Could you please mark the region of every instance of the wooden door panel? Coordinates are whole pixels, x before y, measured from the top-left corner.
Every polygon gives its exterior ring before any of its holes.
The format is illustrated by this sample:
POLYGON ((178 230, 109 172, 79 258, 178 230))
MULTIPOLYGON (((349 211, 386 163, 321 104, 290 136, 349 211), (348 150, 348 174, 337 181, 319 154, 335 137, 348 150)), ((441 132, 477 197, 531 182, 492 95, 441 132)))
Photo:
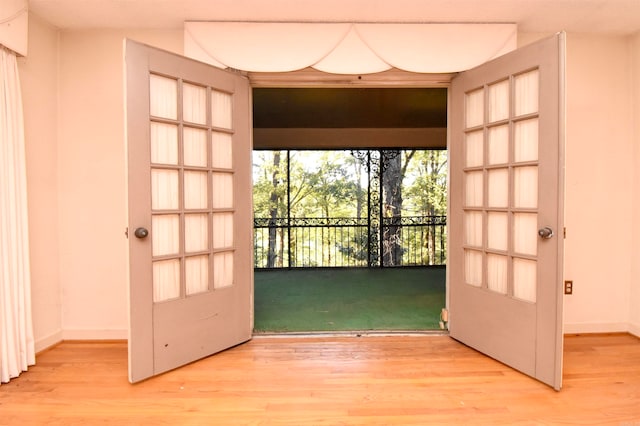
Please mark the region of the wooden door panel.
POLYGON ((130 381, 139 381, 249 340, 252 332, 252 214, 250 116, 250 93, 248 80, 241 75, 224 71, 177 55, 127 40, 125 51, 126 73, 126 118, 128 154, 130 293, 130 381), (147 230, 145 235, 135 233, 138 228, 147 230))
POLYGON ((561 385, 562 361, 562 300, 564 116, 564 33, 509 53, 477 68, 460 74, 452 82, 450 118, 451 127, 450 228, 449 328, 452 337, 558 389, 561 385), (538 237, 538 230, 547 227, 556 233, 550 238, 538 237))

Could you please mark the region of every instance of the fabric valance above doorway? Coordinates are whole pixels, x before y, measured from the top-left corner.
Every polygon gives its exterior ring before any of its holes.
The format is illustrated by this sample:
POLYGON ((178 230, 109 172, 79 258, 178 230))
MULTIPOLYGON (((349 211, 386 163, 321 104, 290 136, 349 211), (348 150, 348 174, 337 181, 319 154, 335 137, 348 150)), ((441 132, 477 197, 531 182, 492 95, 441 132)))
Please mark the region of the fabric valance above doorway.
POLYGON ((393 68, 416 73, 447 73, 467 70, 517 48, 517 24, 449 23, 282 23, 260 22, 184 22, 184 52, 186 56, 222 68, 231 68, 252 72, 289 72, 311 67, 320 71, 337 74, 368 74, 386 71, 393 68))

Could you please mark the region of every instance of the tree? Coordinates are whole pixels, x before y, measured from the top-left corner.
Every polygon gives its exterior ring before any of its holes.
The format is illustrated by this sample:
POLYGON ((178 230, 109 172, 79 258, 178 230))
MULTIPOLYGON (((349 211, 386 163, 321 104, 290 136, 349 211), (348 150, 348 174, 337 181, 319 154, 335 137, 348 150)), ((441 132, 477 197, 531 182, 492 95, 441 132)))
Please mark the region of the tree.
POLYGON ((286 162, 281 162, 281 151, 262 151, 253 156, 257 160, 254 164, 254 184, 253 188, 254 200, 254 217, 269 218, 268 226, 266 268, 282 267, 284 258, 284 241, 283 228, 277 226, 280 219, 286 215, 286 194, 287 190, 286 179, 286 162))
MULTIPOLYGON (((307 190, 298 192, 305 195, 297 198, 296 215, 302 213, 308 218, 321 218, 325 221, 343 217, 354 217, 353 199, 357 196, 357 184, 349 172, 348 163, 348 157, 344 151, 323 151, 321 152, 309 152, 299 153, 297 162, 292 161, 292 170, 297 169, 296 176, 300 176, 300 181, 305 183, 307 190)), ((327 227, 320 227, 320 243, 317 247, 319 251, 316 255, 320 257, 320 264, 325 265, 330 264, 336 260, 332 257, 338 243, 338 237, 335 232, 335 228, 327 227)), ((292 187, 296 187, 295 179, 292 175, 292 187)))
POLYGON ((355 181, 356 217, 359 219, 363 217, 363 208, 365 207, 366 199, 366 192, 362 185, 363 179, 363 168, 368 167, 368 161, 365 159, 369 156, 362 151, 351 151, 347 161, 347 163, 353 166, 355 181))
POLYGON ((384 229, 382 245, 383 243, 382 261, 384 266, 398 266, 402 264, 402 259, 403 251, 401 233, 402 229, 401 224, 403 201, 403 181, 409 165, 416 151, 384 150, 382 153, 382 168, 383 208, 382 216, 391 218, 391 224, 384 229))
MULTIPOLYGON (((280 151, 274 151, 273 155, 272 188, 270 198, 269 212, 270 222, 268 242, 267 268, 271 268, 276 266, 277 250, 276 246, 277 242, 276 234, 277 228, 275 227, 278 216, 278 206, 282 200, 282 196, 278 190, 280 178, 280 151)), ((282 266, 282 256, 280 256, 279 266, 282 266)), ((280 253, 284 252, 280 249, 280 253)))
POLYGON ((315 265, 328 266, 339 257, 347 260, 346 264, 364 265, 370 257, 370 244, 377 246, 374 253, 380 253, 380 258, 374 256, 373 265, 380 263, 384 266, 397 266, 408 263, 419 264, 433 264, 439 262, 443 254, 441 247, 445 245, 444 225, 422 224, 421 220, 446 215, 446 163, 446 151, 407 150, 362 151, 257 151, 254 155, 254 199, 255 217, 264 228, 256 230, 257 265, 271 267, 315 265), (379 192, 381 204, 368 205, 369 179, 378 179, 376 169, 382 174, 379 192), (410 233, 403 232, 403 219, 411 220, 412 227, 404 226, 410 233), (371 221, 370 214, 384 222, 371 221), (379 242, 380 225, 383 231, 379 242), (412 236, 414 229, 419 234, 412 236))
MULTIPOLYGON (((431 150, 419 152, 411 172, 414 177, 412 184, 408 186, 406 193, 411 197, 410 207, 416 214, 432 218, 440 216, 446 216, 447 212, 447 152, 443 150, 431 150)), ((426 236, 422 242, 426 258, 421 261, 425 264, 435 264, 444 253, 438 253, 439 242, 446 236, 436 234, 436 226, 427 226, 426 231, 426 236)))

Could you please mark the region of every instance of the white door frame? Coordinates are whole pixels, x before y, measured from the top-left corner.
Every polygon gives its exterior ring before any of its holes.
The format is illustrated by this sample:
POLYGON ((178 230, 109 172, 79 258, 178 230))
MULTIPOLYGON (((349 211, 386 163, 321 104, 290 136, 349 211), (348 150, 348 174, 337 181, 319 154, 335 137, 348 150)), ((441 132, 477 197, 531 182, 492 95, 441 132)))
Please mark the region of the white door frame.
MULTIPOLYGON (((251 89, 258 88, 351 88, 355 87, 362 88, 447 88, 447 118, 450 112, 451 82, 456 73, 423 74, 395 69, 375 74, 353 75, 335 75, 309 68, 300 71, 285 73, 248 73, 251 89)), ((445 277, 445 308, 449 307, 449 274, 450 268, 446 268, 445 277)), ((447 225, 449 222, 450 210, 449 177, 449 166, 447 172, 447 225)), ((450 127, 447 123, 446 134, 448 157, 450 153, 450 127)), ((447 261, 449 258, 449 245, 447 245, 447 261)), ((444 329, 443 333, 448 335, 448 330, 444 329)))

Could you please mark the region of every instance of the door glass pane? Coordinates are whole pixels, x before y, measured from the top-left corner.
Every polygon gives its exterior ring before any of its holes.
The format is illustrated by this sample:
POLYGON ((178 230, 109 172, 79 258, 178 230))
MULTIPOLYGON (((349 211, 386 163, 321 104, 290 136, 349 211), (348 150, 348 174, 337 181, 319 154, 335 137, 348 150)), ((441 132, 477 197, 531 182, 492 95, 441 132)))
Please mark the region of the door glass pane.
POLYGON ((208 250, 208 237, 209 233, 208 226, 208 214, 185 214, 185 252, 190 253, 208 250))
POLYGON ((482 166, 484 162, 483 158, 484 154, 483 141, 483 130, 467 133, 465 136, 465 154, 466 158, 465 165, 467 167, 471 167, 482 166))
POLYGON ((464 218, 465 219, 464 240, 465 244, 471 246, 482 247, 482 212, 466 212, 464 218))
POLYGON ((208 190, 207 181, 208 173, 206 172, 184 171, 184 190, 185 198, 184 203, 185 209, 206 209, 208 206, 208 190))
POLYGON ((213 228, 214 232, 213 239, 213 249, 227 248, 231 248, 234 242, 233 239, 234 232, 233 223, 233 213, 217 213, 213 215, 213 228))
POLYGON ((214 275, 213 284, 215 289, 231 286, 233 283, 233 271, 234 267, 233 256, 233 252, 226 252, 214 254, 213 261, 213 271, 214 275))
POLYGON ((177 170, 152 169, 151 172, 152 210, 175 210, 179 208, 179 174, 177 170))
POLYGON ((163 123, 151 122, 150 126, 151 162, 155 164, 163 164, 178 165, 178 130, 177 126, 163 123))
POLYGON ((189 166, 193 166, 206 167, 208 162, 207 149, 207 131, 205 130, 185 127, 183 133, 183 151, 184 165, 189 166))
POLYGON ((177 81, 173 79, 168 78, 155 75, 150 75, 150 113, 152 116, 177 120, 177 81))
POLYGON ((233 175, 230 173, 212 173, 213 193, 213 208, 233 208, 233 175))
POLYGON ((508 124, 489 128, 488 135, 488 163, 492 165, 499 164, 506 164, 509 160, 509 129, 508 124))
POLYGON ((227 129, 232 129, 232 98, 229 94, 213 90, 212 93, 212 126, 227 129))
POLYGON ((518 162, 533 161, 538 160, 538 118, 515 122, 514 139, 514 161, 518 162))
POLYGON ((183 85, 183 117, 184 121, 201 124, 206 124, 206 117, 207 113, 206 106, 206 99, 207 95, 206 88, 185 83, 183 85))
POLYGON ((173 255, 179 253, 180 236, 179 233, 179 215, 152 215, 152 229, 151 233, 152 241, 152 252, 153 256, 173 255))
POLYGON ((507 256, 491 254, 487 254, 487 285, 490 290, 502 294, 507 294, 508 284, 507 286, 508 270, 507 256))
POLYGON ((538 112, 539 90, 539 72, 536 68, 536 70, 521 74, 515 77, 514 81, 515 93, 515 114, 516 116, 538 112))
POLYGON ((209 255, 203 255, 201 256, 187 257, 185 260, 185 276, 186 294, 191 295, 204 292, 208 290, 209 268, 209 255))
POLYGON ((509 118, 509 80, 505 80, 498 83, 493 84, 489 86, 489 122, 493 122, 509 118))
POLYGON ((532 260, 524 259, 514 258, 513 263, 513 273, 514 297, 523 300, 531 302, 536 302, 536 294, 537 290, 536 286, 537 278, 537 262, 532 260))
POLYGON ((169 259, 171 260, 155 261, 153 263, 152 270, 153 290, 153 301, 156 302, 179 298, 180 296, 180 259, 169 259))
POLYGON ((465 98, 466 99, 465 106, 465 119, 466 129, 484 124, 484 89, 478 89, 467 94, 465 98))
POLYGON ((538 204, 538 170, 537 166, 528 166, 526 167, 519 167, 514 169, 514 206, 518 208, 537 208, 538 204))
POLYGON ((229 134, 217 132, 212 132, 212 153, 213 151, 212 167, 218 168, 231 169, 233 165, 232 162, 232 136, 229 134))
POLYGON ((515 213, 514 216, 513 228, 514 250, 516 253, 535 256, 537 253, 538 236, 537 231, 537 213, 515 213))
POLYGON ((508 228, 508 217, 507 213, 501 212, 490 212, 487 216, 487 245, 490 249, 507 251, 508 247, 508 240, 507 236, 508 228))
POLYGON ((508 169, 504 168, 496 169, 488 171, 488 206, 492 207, 505 208, 508 206, 508 169))
POLYGON ((469 172, 465 173, 465 206, 470 207, 479 207, 483 205, 483 171, 476 171, 474 172, 469 172))
POLYGON ((482 253, 478 251, 465 249, 464 254, 464 260, 465 282, 470 285, 478 287, 481 287, 482 283, 482 253))

